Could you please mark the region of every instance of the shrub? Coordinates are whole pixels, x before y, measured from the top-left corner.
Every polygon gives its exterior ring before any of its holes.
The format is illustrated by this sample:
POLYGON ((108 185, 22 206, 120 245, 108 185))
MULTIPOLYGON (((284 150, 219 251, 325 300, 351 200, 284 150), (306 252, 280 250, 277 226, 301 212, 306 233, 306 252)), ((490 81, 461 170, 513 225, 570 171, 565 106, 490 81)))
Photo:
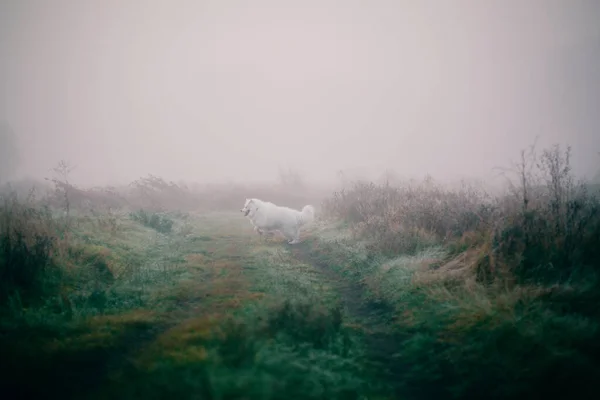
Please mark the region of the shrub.
POLYGON ((356 182, 349 190, 345 189, 334 193, 333 197, 324 202, 324 212, 331 217, 344 220, 351 225, 359 236, 370 239, 372 248, 390 254, 407 253, 412 254, 424 248, 444 241, 452 237, 459 237, 466 232, 478 230, 486 226, 494 210, 490 196, 484 191, 476 187, 464 184, 457 190, 446 189, 429 178, 422 182, 409 182, 403 185, 393 186, 387 183, 378 185, 373 183, 356 182))
POLYGON ((520 281, 551 282, 562 282, 578 274, 597 267, 600 263, 600 203, 594 195, 590 194, 586 183, 575 181, 570 169, 570 147, 563 152, 556 146, 543 152, 538 162, 536 155, 531 153, 529 161, 524 159, 520 165, 521 177, 519 185, 513 185, 512 206, 505 206, 502 219, 498 221, 494 239, 497 267, 509 268, 520 281), (535 163, 535 168, 528 169, 525 162, 535 163))
POLYGON ((16 298, 25 304, 38 298, 47 288, 46 274, 51 270, 55 272, 53 255, 56 251, 56 245, 57 239, 55 226, 48 210, 38 209, 19 202, 16 196, 3 197, 0 206, 0 305, 4 307, 11 298, 16 298))
POLYGON ((143 177, 133 182, 129 185, 130 189, 127 197, 130 204, 134 204, 146 209, 156 212, 166 209, 174 210, 178 209, 185 210, 191 210, 196 207, 199 201, 198 194, 191 191, 184 185, 166 181, 162 178, 151 175, 146 176, 148 177, 143 177))
POLYGON ((570 147, 563 151, 558 145, 546 150, 538 157, 533 148, 529 153, 522 152, 521 162, 512 170, 518 178, 517 184, 510 179, 511 194, 493 198, 482 189, 464 184, 458 189, 448 189, 430 179, 418 183, 412 182, 397 185, 357 182, 350 189, 337 192, 323 204, 328 216, 348 222, 359 237, 369 240, 371 249, 388 255, 414 254, 434 244, 445 243, 453 255, 489 240, 490 244, 481 275, 489 277, 509 274, 520 281, 552 282, 566 280, 579 270, 593 268, 600 264, 600 201, 588 191, 589 185, 575 180, 570 167, 570 147))
POLYGON ((130 215, 133 220, 138 222, 161 233, 167 234, 171 232, 173 227, 174 221, 167 216, 163 214, 148 212, 142 209, 136 212, 131 213, 130 215))
POLYGON ((387 261, 371 263, 363 259, 358 266, 347 253, 342 263, 353 269, 358 280, 365 283, 373 297, 393 304, 394 330, 402 357, 390 361, 400 367, 393 384, 398 390, 398 398, 523 398, 570 395, 574 384, 582 390, 594 390, 600 371, 598 294, 600 290, 600 203, 586 182, 577 182, 570 169, 570 150, 555 146, 539 154, 522 152, 521 162, 511 170, 510 193, 492 198, 479 191, 443 189, 428 182, 398 186, 357 183, 349 190, 338 192, 324 204, 329 216, 346 222, 375 250, 388 253, 387 261), (402 255, 425 247, 428 240, 445 243, 444 253, 437 255, 431 249, 416 256, 402 255))

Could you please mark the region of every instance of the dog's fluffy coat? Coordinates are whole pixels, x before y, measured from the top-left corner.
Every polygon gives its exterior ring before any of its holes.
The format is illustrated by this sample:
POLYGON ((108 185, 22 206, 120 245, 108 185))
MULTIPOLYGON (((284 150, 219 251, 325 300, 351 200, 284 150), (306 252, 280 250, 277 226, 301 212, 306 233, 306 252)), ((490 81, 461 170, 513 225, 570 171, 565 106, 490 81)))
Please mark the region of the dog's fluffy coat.
POLYGON ((248 217, 254 226, 254 230, 259 234, 268 233, 279 231, 287 238, 289 244, 294 244, 299 243, 300 235, 300 228, 306 224, 314 220, 314 207, 308 204, 300 211, 286 207, 278 206, 270 202, 263 201, 256 198, 246 199, 244 206, 241 211, 247 217, 248 217))

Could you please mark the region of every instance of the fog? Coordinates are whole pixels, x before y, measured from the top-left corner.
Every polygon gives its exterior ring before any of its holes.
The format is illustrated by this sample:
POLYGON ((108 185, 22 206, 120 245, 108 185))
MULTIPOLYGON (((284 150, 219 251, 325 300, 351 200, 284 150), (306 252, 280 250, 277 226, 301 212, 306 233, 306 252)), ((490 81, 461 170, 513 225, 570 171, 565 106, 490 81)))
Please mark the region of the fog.
POLYGON ((403 176, 432 175, 441 179, 491 176, 494 167, 505 165, 538 137, 538 146, 560 143, 573 145, 575 173, 593 175, 600 166, 600 113, 600 2, 595 0, 411 1, 345 1, 117 0, 1 0, 0 5, 0 119, 7 122, 16 134, 22 155, 18 170, 20 176, 44 176, 62 158, 77 166, 72 175, 76 182, 91 184, 122 183, 150 173, 169 179, 196 181, 262 181, 276 178, 279 167, 296 169, 312 182, 332 180, 340 169, 372 174, 391 168, 403 176))

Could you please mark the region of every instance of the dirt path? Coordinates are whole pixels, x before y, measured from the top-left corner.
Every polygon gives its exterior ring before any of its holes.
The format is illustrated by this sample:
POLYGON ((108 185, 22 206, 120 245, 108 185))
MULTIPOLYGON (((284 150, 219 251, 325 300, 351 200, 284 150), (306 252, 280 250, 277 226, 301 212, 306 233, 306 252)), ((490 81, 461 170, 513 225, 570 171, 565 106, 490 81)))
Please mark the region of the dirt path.
POLYGON ((365 340, 367 347, 369 361, 372 366, 381 373, 382 377, 391 382, 401 374, 403 370, 402 364, 394 355, 399 352, 399 337, 393 335, 390 326, 392 320, 393 310, 391 306, 379 303, 375 303, 366 298, 365 288, 360 284, 349 280, 317 257, 311 254, 310 244, 301 243, 291 248, 292 255, 298 260, 315 266, 321 273, 325 279, 335 287, 339 294, 348 316, 358 324, 365 328, 365 340))

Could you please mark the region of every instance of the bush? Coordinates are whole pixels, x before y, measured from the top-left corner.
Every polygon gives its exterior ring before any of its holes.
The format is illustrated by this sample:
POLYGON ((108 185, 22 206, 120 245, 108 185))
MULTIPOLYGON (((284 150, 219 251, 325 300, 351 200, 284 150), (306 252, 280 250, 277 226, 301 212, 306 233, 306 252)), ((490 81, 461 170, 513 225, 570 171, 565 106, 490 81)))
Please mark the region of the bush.
POLYGON ((132 213, 130 215, 133 220, 138 222, 161 233, 167 234, 171 232, 173 227, 174 221, 167 216, 162 214, 156 213, 148 212, 144 210, 140 210, 132 213))
MULTIPOLYGON (((574 274, 582 274, 598 268, 600 264, 600 203, 594 195, 590 194, 586 183, 575 181, 570 168, 570 148, 562 152, 560 147, 556 146, 543 152, 534 169, 530 169, 527 174, 522 173, 526 170, 525 160, 521 165, 522 176, 520 184, 513 186, 513 198, 512 207, 504 210, 502 219, 498 222, 494 238, 496 269, 509 268, 518 280, 525 282, 541 282, 546 283, 563 282, 573 277, 574 274)), ((533 154, 529 163, 537 161, 533 154)))
POLYGON ((57 236, 54 224, 48 210, 42 210, 20 203, 15 196, 3 197, 0 206, 0 306, 5 306, 10 299, 14 298, 26 304, 40 297, 47 288, 46 277, 50 271, 57 272, 54 263, 53 255, 56 251, 57 236))
POLYGON ((414 254, 435 244, 446 244, 454 255, 473 246, 482 245, 485 240, 490 241, 482 276, 488 277, 509 274, 520 281, 553 282, 566 280, 579 270, 594 268, 600 264, 600 201, 588 191, 589 185, 575 181, 570 168, 570 147, 563 152, 558 145, 543 151, 539 159, 534 151, 528 154, 522 153, 521 163, 515 166, 518 183, 511 182, 511 194, 493 198, 482 189, 464 184, 457 190, 447 189, 429 179, 419 183, 412 182, 396 185, 357 182, 350 189, 337 192, 323 205, 328 216, 348 222, 358 236, 369 241, 371 250, 388 255, 414 254))
POLYGON ((490 218, 494 209, 490 196, 484 191, 476 187, 464 184, 457 190, 446 189, 429 178, 422 182, 409 182, 404 185, 394 186, 387 184, 380 184, 357 182, 348 190, 344 190, 334 193, 332 198, 324 202, 324 212, 331 217, 343 220, 351 225, 360 237, 370 239, 372 248, 387 254, 415 253, 422 249, 444 241, 452 237, 459 237, 467 232, 481 229, 490 218))
POLYGON ((349 190, 339 192, 326 202, 325 208, 330 217, 344 221, 377 252, 387 254, 383 262, 370 263, 365 259, 356 266, 348 253, 342 263, 353 269, 356 279, 365 284, 374 298, 394 305, 390 318, 397 321, 393 328, 402 357, 390 361, 400 367, 393 384, 400 398, 523 398, 570 395, 574 384, 582 391, 593 390, 600 375, 599 325, 600 261, 600 203, 587 183, 576 181, 570 168, 570 150, 555 146, 538 154, 522 152, 521 162, 511 171, 510 193, 493 198, 477 190, 447 190, 428 182, 395 186, 357 183, 349 190), (419 251, 429 243, 444 243, 443 253, 435 255, 434 249, 419 251), (405 255, 418 252, 417 256, 405 255))

